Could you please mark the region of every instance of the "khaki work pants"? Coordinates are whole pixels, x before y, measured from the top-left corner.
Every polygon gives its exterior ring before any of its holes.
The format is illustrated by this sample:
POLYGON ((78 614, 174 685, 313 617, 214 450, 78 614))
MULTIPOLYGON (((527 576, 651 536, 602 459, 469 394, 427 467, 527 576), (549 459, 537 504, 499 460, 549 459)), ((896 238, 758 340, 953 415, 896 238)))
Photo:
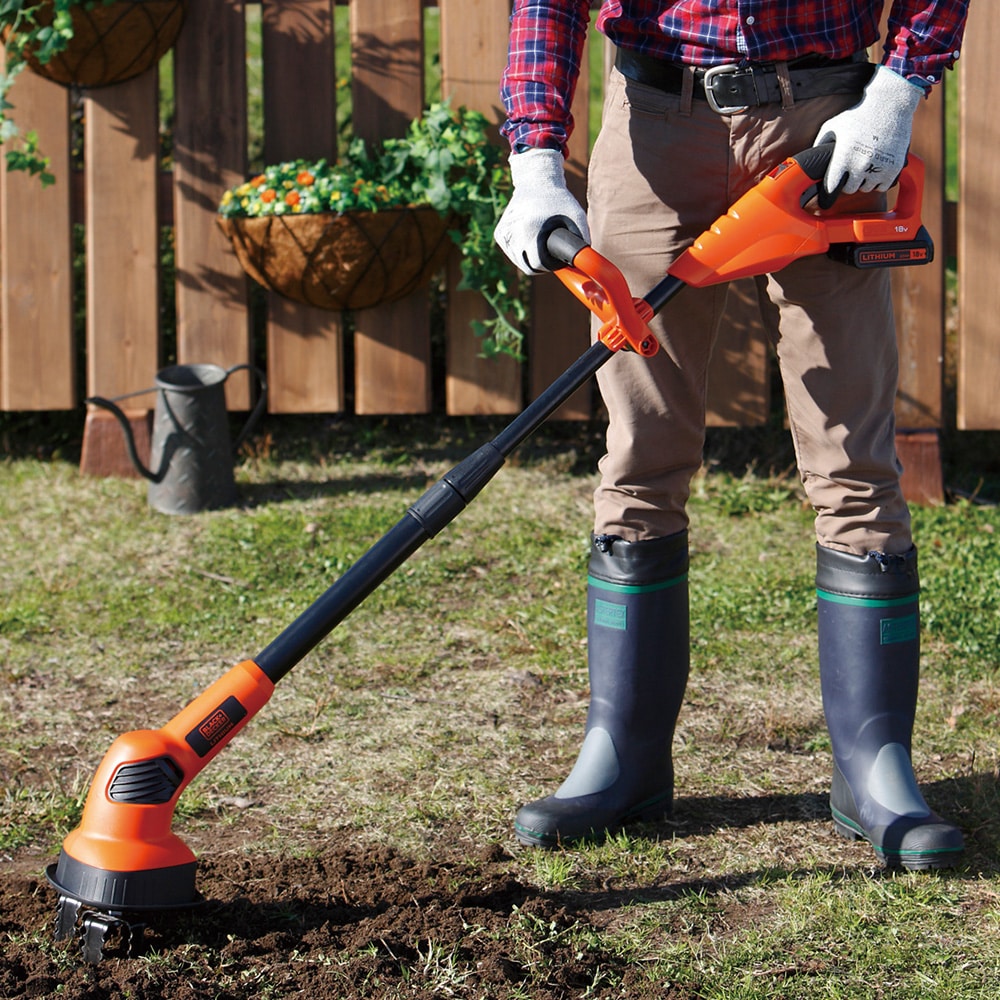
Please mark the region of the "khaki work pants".
MULTIPOLYGON (((888 271, 856 270, 820 255, 801 258, 775 274, 758 278, 765 324, 778 358, 800 476, 815 511, 816 538, 822 546, 858 554, 874 551, 904 553, 911 548, 909 513, 900 490, 893 411, 899 367, 888 271)), ((644 294, 661 279, 674 258, 737 199, 782 159, 811 146, 822 122, 857 101, 853 95, 802 100, 785 109, 776 103, 731 116, 718 116, 705 101, 669 94, 626 79, 615 69, 610 79, 602 124, 589 169, 588 208, 594 247, 623 271, 635 296, 644 294)), ((598 381, 610 420, 595 498, 595 532, 635 541, 669 535, 686 528, 690 478, 700 469, 704 441, 706 378, 710 354, 725 306, 726 286, 683 289, 650 324, 662 347, 652 360, 622 351, 599 372, 598 381)), ((881 209, 884 196, 855 196, 851 209, 881 209)))

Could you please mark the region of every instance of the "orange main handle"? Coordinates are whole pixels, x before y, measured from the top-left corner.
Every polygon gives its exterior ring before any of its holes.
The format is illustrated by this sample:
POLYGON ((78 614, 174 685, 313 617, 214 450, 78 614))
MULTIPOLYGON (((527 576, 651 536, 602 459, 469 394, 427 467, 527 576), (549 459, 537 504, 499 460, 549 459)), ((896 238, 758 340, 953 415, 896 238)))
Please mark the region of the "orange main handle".
POLYGON ((911 153, 898 181, 898 193, 894 209, 886 212, 860 213, 806 210, 805 206, 820 184, 833 147, 831 143, 787 158, 739 199, 670 266, 667 273, 689 285, 700 287, 735 279, 777 271, 800 257, 826 253, 832 244, 901 242, 915 240, 921 227, 920 217, 924 180, 924 162, 911 153))
POLYGON ((921 230, 921 210, 924 180, 924 163, 911 153, 899 178, 895 206, 892 211, 867 213, 806 209, 819 190, 833 151, 833 143, 809 149, 784 160, 716 220, 670 267, 665 278, 642 298, 633 297, 626 281, 616 266, 568 230, 552 230, 543 239, 550 260, 568 265, 554 271, 559 279, 601 322, 597 338, 614 352, 625 347, 650 358, 659 348, 647 325, 652 316, 685 285, 699 287, 777 271, 800 257, 827 253, 833 244, 901 245, 895 263, 921 263, 930 259, 924 249, 909 250, 902 245, 916 241, 921 230))

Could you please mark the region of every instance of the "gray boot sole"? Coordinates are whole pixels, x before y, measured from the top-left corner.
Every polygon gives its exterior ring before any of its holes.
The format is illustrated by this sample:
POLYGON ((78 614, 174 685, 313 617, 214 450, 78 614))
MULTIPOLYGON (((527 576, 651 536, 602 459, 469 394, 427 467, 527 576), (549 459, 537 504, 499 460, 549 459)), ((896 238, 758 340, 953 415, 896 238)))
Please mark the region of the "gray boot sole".
POLYGON ((602 795, 585 796, 575 799, 558 799, 552 796, 526 804, 518 813, 514 823, 514 830, 517 841, 524 846, 548 849, 552 849, 584 843, 599 843, 630 824, 660 821, 672 815, 672 791, 666 791, 625 810, 612 808, 601 802, 602 795))

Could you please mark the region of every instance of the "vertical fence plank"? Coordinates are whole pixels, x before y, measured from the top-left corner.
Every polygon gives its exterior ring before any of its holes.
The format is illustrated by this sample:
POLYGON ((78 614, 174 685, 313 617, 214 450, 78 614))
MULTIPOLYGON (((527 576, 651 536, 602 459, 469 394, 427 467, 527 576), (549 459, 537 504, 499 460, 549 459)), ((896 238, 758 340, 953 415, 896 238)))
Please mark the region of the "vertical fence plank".
MULTIPOLYGON (((944 265, 939 252, 931 265, 897 269, 892 275, 893 299, 899 355, 899 377, 895 409, 897 429, 896 447, 903 469, 901 484, 906 500, 916 503, 938 502, 943 496, 938 435, 942 420, 943 335, 944 311, 944 265)), ((922 103, 915 117, 911 148, 925 161, 926 173, 921 220, 941 248, 944 232, 944 87, 938 87, 929 101, 922 103)), ((883 12, 882 31, 888 30, 888 10, 883 12)), ((872 54, 873 59, 881 58, 881 46, 876 46, 872 54)))
MULTIPOLYGON (((424 41, 422 0, 351 0, 351 16, 353 123, 355 135, 369 143, 403 134, 411 120, 419 116, 424 108, 424 41)), ((431 407, 431 338, 428 290, 422 289, 400 301, 384 304, 355 313, 355 412, 362 414, 426 413, 431 407)))
POLYGON ((929 265, 899 268, 892 272, 894 300, 900 355, 900 376, 896 407, 897 426, 904 429, 940 428, 942 419, 943 332, 945 303, 944 216, 945 159, 944 154, 944 87, 937 87, 928 101, 922 102, 915 117, 911 148, 925 163, 926 172, 922 208, 922 220, 936 244, 935 260, 929 265))
POLYGON ((50 166, 57 183, 44 189, 37 177, 6 169, 6 157, 0 154, 0 182, 3 191, 0 212, 0 278, 2 297, 0 317, 0 408, 7 410, 70 409, 76 404, 73 320, 69 99, 67 89, 24 69, 8 95, 15 107, 9 116, 25 130, 37 131, 40 147, 50 159, 50 166))
POLYGON ((89 92, 84 100, 87 275, 87 393, 109 396, 132 392, 150 386, 158 364, 159 322, 159 241, 157 203, 159 149, 157 71, 153 68, 135 79, 89 92))
MULTIPOLYGON (((224 190, 245 178, 247 153, 245 24, 243 0, 202 0, 190 5, 174 53, 176 108, 174 139, 174 190, 177 332, 177 357, 181 363, 216 363, 227 367, 251 359, 247 278, 216 223, 216 209, 224 190)), ((234 409, 246 409, 250 403, 250 386, 242 373, 227 382, 227 402, 234 409)))
MULTIPOLYGON (((264 118, 264 152, 268 163, 300 158, 332 158, 337 154, 333 0, 298 0, 294 3, 271 0, 263 4, 264 118)), ((269 292, 267 334, 269 378, 269 409, 277 413, 331 412, 344 409, 342 319, 339 313, 293 302, 269 292)))
POLYGON ((996 322, 1000 311, 1000 281, 997 273, 1000 245, 996 223, 996 207, 1000 202, 1000 159, 996 156, 999 140, 997 111, 982 96, 984 87, 989 87, 1000 42, 1000 23, 989 5, 972 5, 961 59, 961 86, 962 94, 959 225, 959 306, 960 318, 958 372, 958 427, 965 430, 1000 429, 1000 325, 996 322))
MULTIPOLYGON (((503 116, 499 100, 499 83, 506 60, 510 5, 508 0, 441 0, 441 40, 442 92, 456 106, 465 106, 482 112, 499 126, 503 116)), ((457 415, 517 413, 521 405, 521 372, 519 364, 509 357, 485 359, 480 356, 480 345, 472 327, 473 321, 487 317, 487 306, 475 291, 455 291, 460 273, 457 258, 454 254, 449 266, 449 294, 447 328, 448 355, 446 381, 447 412, 457 415)))
MULTIPOLYGON (((90 91, 84 98, 84 129, 87 320, 87 395, 116 396, 152 386, 159 359, 159 249, 158 194, 159 146, 158 77, 155 67, 135 79, 90 91)), ((112 413, 92 407, 87 414, 80 466, 86 475, 138 475, 130 460, 123 435, 112 413)), ((149 418, 153 395, 129 402, 127 412, 140 461, 146 461, 149 418)))
POLYGON ((904 495, 910 503, 938 503, 944 500, 939 434, 943 421, 943 370, 945 307, 945 128, 944 87, 938 87, 929 100, 922 103, 915 117, 912 148, 925 161, 926 173, 921 220, 936 243, 935 260, 927 266, 899 268, 892 273, 893 295, 899 349, 900 371, 896 402, 896 449, 903 468, 901 484, 904 495))

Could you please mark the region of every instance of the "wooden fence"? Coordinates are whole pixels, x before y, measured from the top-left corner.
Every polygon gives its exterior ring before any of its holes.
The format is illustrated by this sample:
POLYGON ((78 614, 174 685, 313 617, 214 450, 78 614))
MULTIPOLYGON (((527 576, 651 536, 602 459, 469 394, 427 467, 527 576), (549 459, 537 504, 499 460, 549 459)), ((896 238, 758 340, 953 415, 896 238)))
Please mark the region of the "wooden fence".
MULTIPOLYGON (((588 339, 586 314, 551 275, 536 279, 526 363, 482 359, 470 322, 485 310, 476 293, 455 290, 457 262, 449 265, 444 323, 446 350, 433 348, 429 294, 358 312, 347 327, 343 316, 267 295, 266 336, 255 338, 248 282, 214 220, 222 191, 246 177, 248 167, 247 4, 240 0, 191 0, 174 55, 173 168, 160 173, 157 71, 83 94, 84 169, 71 170, 70 91, 25 71, 11 92, 16 118, 35 128, 59 181, 44 191, 35 179, 0 168, 0 410, 59 410, 81 406, 80 392, 115 397, 148 387, 162 362, 160 227, 173 226, 176 273, 174 300, 177 361, 266 366, 271 413, 407 414, 428 412, 436 405, 432 386, 443 385, 443 408, 455 415, 515 413, 582 352, 588 339), (85 223, 85 301, 74 301, 73 220, 85 223), (76 311, 85 307, 85 345, 75 343, 76 311)), ((962 429, 1000 428, 1000 284, 992 269, 1000 257, 1000 237, 992 220, 1000 192, 997 119, 985 94, 1000 27, 984 5, 973 6, 961 64, 961 199, 956 213, 945 203, 944 99, 940 91, 918 111, 914 146, 928 166, 923 220, 938 241, 935 264, 894 273, 903 360, 897 415, 912 499, 940 494, 937 434, 944 420, 942 387, 946 322, 945 260, 958 255, 957 426, 962 429)), ((505 59, 510 0, 350 0, 350 76, 355 133, 370 140, 399 134, 425 104, 425 6, 438 7, 442 94, 501 121, 497 86, 505 59)), ((334 0, 262 0, 264 159, 336 155, 336 86, 349 70, 335 65, 334 0)), ((745 426, 765 421, 768 411, 768 356, 747 290, 738 287, 711 374, 710 423, 745 426)), ((87 415, 83 470, 102 473, 130 471, 110 416, 98 410, 87 415)), ((586 87, 579 87, 570 179, 582 199, 589 143, 586 87)), ((578 420, 594 415, 593 394, 583 389, 557 416, 578 420)), ((252 388, 240 375, 228 387, 230 408, 247 409, 252 388)), ((140 431, 147 412, 129 412, 140 431)))

